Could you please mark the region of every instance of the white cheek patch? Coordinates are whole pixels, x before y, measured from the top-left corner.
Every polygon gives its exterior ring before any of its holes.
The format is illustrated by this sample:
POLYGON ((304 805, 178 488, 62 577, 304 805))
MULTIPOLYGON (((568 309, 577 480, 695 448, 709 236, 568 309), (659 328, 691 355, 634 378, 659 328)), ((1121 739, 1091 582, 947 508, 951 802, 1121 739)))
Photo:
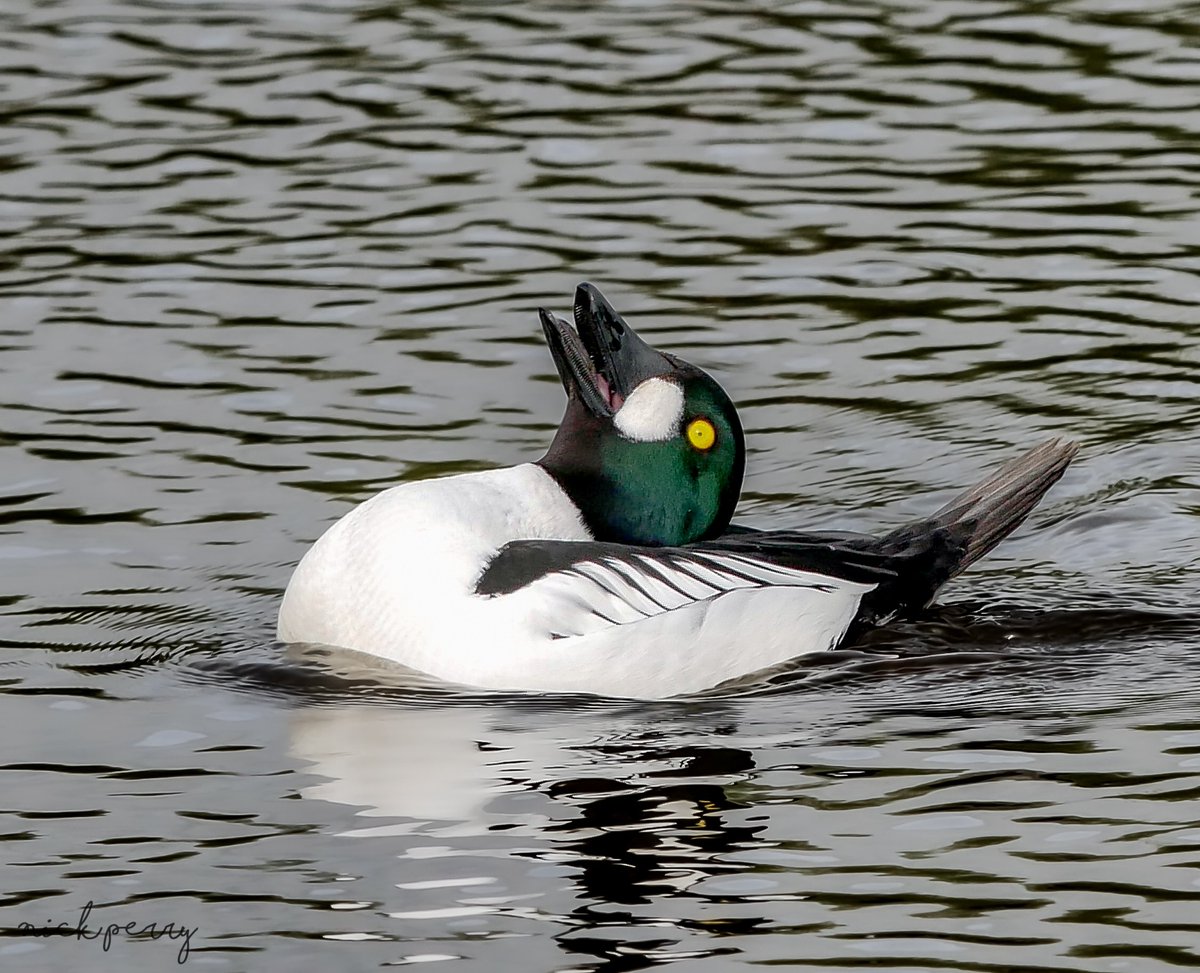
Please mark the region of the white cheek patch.
POLYGON ((613 419, 615 427, 626 438, 640 442, 664 441, 677 434, 684 407, 683 389, 677 384, 658 378, 650 378, 638 385, 627 397, 613 419))

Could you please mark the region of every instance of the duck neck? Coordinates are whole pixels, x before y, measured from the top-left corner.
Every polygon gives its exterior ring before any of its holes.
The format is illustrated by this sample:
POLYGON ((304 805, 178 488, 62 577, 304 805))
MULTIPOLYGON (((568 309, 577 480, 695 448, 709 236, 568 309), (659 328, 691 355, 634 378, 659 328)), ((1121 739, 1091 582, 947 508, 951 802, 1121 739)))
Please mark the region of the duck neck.
POLYGON ((536 464, 548 473, 577 508, 585 525, 595 539, 604 541, 617 540, 610 529, 607 513, 614 501, 612 485, 602 470, 598 457, 601 435, 600 422, 581 409, 573 410, 569 404, 566 416, 547 452, 536 464))

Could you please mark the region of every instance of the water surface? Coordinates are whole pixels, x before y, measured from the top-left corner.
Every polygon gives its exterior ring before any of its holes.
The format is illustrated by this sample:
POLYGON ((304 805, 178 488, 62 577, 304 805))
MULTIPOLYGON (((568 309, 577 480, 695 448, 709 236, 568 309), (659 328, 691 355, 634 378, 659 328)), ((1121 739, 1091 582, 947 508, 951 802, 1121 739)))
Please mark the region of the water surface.
MULTIPOLYGON (((0 926, 88 921, 194 927, 186 966, 214 970, 370 969, 421 962, 492 971, 792 968, 1153 973, 1200 965, 1200 583, 1200 241, 1197 19, 1194 4, 1093 0, 1073 2, 526 3, 42 0, 0 10, 0 703, 7 731, 0 739, 0 926), (277 599, 305 547, 351 505, 398 481, 536 459, 555 429, 562 396, 533 311, 542 303, 565 313, 578 280, 593 279, 648 338, 717 374, 741 408, 751 453, 740 519, 759 525, 882 529, 932 509, 991 467, 1052 434, 1078 438, 1082 455, 1023 531, 957 583, 931 617, 714 698, 658 704, 474 694, 272 641, 277 599)), ((0 960, 27 970, 169 969, 179 940, 0 937, 0 960)))

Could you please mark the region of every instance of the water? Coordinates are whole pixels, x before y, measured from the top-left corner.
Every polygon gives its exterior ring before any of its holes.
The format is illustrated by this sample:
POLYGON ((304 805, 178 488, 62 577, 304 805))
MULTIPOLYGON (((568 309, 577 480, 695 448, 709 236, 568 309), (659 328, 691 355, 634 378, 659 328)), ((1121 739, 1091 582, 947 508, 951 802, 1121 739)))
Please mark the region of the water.
POLYGON ((1080 2, 523 3, 28 0, 0 11, 0 686, 5 732, 0 738, 0 927, 57 925, 155 924, 161 938, 0 937, 0 967, 24 970, 372 969, 421 961, 487 971, 792 968, 1153 972, 1200 965, 1200 609, 1200 324, 1198 7, 1184 3, 1080 2), (563 401, 533 308, 567 310, 579 279, 593 279, 646 336, 716 373, 740 405, 752 452, 740 519, 763 526, 882 528, 930 510, 991 467, 1052 434, 1078 438, 1082 455, 1023 531, 957 583, 933 616, 711 699, 655 704, 459 693, 352 659, 274 645, 274 610, 293 564, 322 529, 353 504, 392 482, 530 460, 548 443, 563 401))

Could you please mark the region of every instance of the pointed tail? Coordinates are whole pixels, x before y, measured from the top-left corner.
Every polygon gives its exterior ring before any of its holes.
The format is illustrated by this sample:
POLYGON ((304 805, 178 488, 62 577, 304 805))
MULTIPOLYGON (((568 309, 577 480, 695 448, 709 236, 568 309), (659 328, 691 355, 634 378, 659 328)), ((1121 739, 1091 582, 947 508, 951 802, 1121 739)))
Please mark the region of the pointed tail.
POLYGON ((929 604, 941 587, 991 550, 1022 523, 1052 485, 1059 480, 1079 448, 1074 442, 1054 439, 1005 464, 985 479, 965 491, 928 517, 894 531, 883 540, 884 549, 893 556, 918 562, 921 568, 909 575, 909 583, 901 582, 884 598, 901 611, 919 609, 929 604))
POLYGON ((955 576, 985 555, 1023 522, 1053 484, 1059 480, 1078 451, 1077 443, 1054 439, 1001 466, 995 473, 956 497, 925 520, 931 529, 946 528, 961 540, 964 550, 946 580, 955 576))

